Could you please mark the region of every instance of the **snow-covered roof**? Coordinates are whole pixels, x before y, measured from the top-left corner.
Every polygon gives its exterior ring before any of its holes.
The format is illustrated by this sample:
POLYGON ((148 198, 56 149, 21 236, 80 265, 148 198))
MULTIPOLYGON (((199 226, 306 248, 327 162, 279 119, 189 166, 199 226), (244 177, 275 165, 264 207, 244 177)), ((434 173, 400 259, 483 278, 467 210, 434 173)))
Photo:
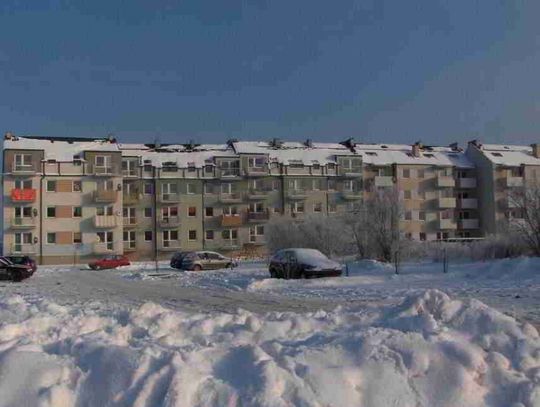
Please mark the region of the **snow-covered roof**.
POLYGON ((510 145, 492 144, 481 144, 479 148, 490 161, 499 165, 511 166, 532 165, 540 165, 540 158, 534 157, 531 146, 510 145))
POLYGON ((385 166, 393 164, 410 165, 423 165, 454 166, 460 168, 474 168, 474 165, 461 150, 455 150, 449 147, 421 147, 418 158, 412 154, 412 145, 384 144, 356 144, 355 148, 357 152, 361 156, 364 163, 368 164, 385 166))
POLYGON ((75 155, 79 155, 82 160, 84 151, 106 151, 115 152, 119 151, 118 145, 107 140, 102 139, 83 141, 75 141, 71 142, 52 139, 16 137, 4 140, 4 149, 40 150, 44 151, 44 160, 68 161, 72 161, 75 155))

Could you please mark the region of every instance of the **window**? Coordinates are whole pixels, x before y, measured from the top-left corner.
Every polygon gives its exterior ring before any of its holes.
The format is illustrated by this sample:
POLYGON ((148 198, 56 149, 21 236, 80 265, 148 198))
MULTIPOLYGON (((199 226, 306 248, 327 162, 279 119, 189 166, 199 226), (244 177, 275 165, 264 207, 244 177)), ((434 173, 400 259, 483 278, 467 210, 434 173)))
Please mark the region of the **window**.
POLYGON ((295 203, 291 203, 290 209, 293 214, 299 213, 303 213, 304 211, 304 203, 302 202, 293 202, 295 203))
POLYGON ((425 177, 425 173, 424 169, 418 169, 417 172, 417 177, 421 179, 423 179, 425 177))
POLYGON ((100 207, 96 207, 96 215, 99 216, 113 216, 113 206, 98 206, 100 207))
POLYGON ((426 241, 426 233, 422 232, 420 232, 419 237, 420 241, 426 241))
POLYGON ((418 214, 419 220, 424 221, 426 220, 426 215, 425 211, 419 211, 418 214))
POLYGON ((316 191, 319 190, 321 190, 321 180, 319 179, 313 179, 312 182, 312 189, 316 191))
POLYGON ((186 185, 187 189, 187 194, 195 194, 196 192, 196 188, 195 184, 191 183, 189 183, 186 185))
POLYGON ((466 211, 460 211, 458 214, 458 218, 461 219, 470 219, 470 212, 466 211))
POLYGON ((101 245, 103 245, 106 250, 113 250, 114 248, 114 239, 113 232, 97 232, 96 234, 99 241, 101 245))
POLYGON ((124 159, 122 162, 122 169, 123 175, 130 176, 137 176, 138 159, 124 159))
POLYGON ((272 190, 277 191, 280 189, 280 181, 278 180, 272 180, 272 190))
POLYGON ((123 234, 123 238, 124 246, 125 248, 134 249, 136 248, 136 235, 135 231, 124 231, 123 234))
POLYGON ((78 206, 74 206, 76 207, 73 207, 73 212, 72 216, 75 218, 82 217, 82 207, 78 206))
POLYGON ((15 181, 15 188, 18 189, 32 189, 32 180, 21 180, 19 179, 15 181))
POLYGON ((328 208, 328 212, 331 213, 335 213, 337 211, 337 207, 335 203, 329 203, 328 208))
POLYGON ((166 247, 170 247, 172 242, 178 241, 178 231, 176 230, 167 230, 162 232, 163 242, 163 246, 166 247))
POLYGON ((208 240, 213 240, 214 238, 214 231, 212 230, 207 230, 205 233, 205 239, 208 240))
POLYGON ((409 200, 412 199, 412 191, 410 190, 405 190, 404 193, 404 198, 405 200, 409 200))
POLYGON ((32 217, 32 207, 15 207, 15 218, 28 218, 32 217))
POLYGON ((213 166, 211 165, 206 165, 205 164, 204 169, 205 174, 212 174, 213 172, 213 166))
POLYGON ((336 188, 336 181, 333 179, 329 179, 328 182, 328 190, 330 191, 334 191, 336 188))
POLYGON ((144 185, 144 194, 148 195, 152 195, 154 191, 153 184, 154 183, 149 182, 145 182, 144 185))
POLYGON ((145 207, 144 210, 144 217, 147 218, 152 218, 153 214, 153 211, 151 207, 145 207))
POLYGON ((150 164, 144 164, 143 169, 146 172, 151 172, 152 170, 152 165, 150 164))
POLYGON ((82 243, 82 236, 81 232, 73 232, 72 239, 73 237, 73 242, 74 244, 78 244, 82 243))
POLYGON ((221 193, 224 194, 234 194, 236 191, 236 184, 228 183, 222 183, 221 186, 221 193))
POLYGON ((333 163, 328 163, 327 165, 327 169, 330 170, 335 170, 335 164, 333 163))
POLYGON ((215 192, 214 184, 212 184, 206 183, 204 186, 204 193, 207 194, 214 194, 215 192))
POLYGON ((14 158, 15 164, 15 170, 31 170, 32 168, 32 155, 30 154, 15 154, 14 158))
POLYGON ((238 215, 238 208, 235 206, 226 206, 224 207, 223 208, 223 215, 227 216, 238 215))
POLYGON ((151 231, 145 231, 144 234, 144 239, 147 243, 148 242, 153 240, 153 232, 151 231))
POLYGON ((161 211, 163 220, 167 220, 171 218, 177 218, 178 214, 178 207, 174 206, 169 206, 165 207, 162 207, 161 211))
POLYGON ((265 163, 265 158, 263 157, 250 157, 248 160, 248 166, 252 168, 263 168, 265 163))
POLYGON ((197 213, 196 207, 192 206, 190 207, 188 207, 188 217, 196 217, 197 213))
POLYGON ((410 169, 404 169, 402 170, 403 178, 410 178, 410 169))
POLYGON ((412 220, 412 212, 410 211, 406 211, 405 214, 405 220, 409 221, 412 220))
POLYGON ((263 213, 264 211, 264 204, 261 202, 253 202, 249 204, 249 212, 254 213, 263 213))
POLYGON ((259 226, 252 227, 251 226, 249 230, 250 236, 250 242, 256 242, 258 236, 264 236, 264 226, 262 225, 257 225, 259 226))
POLYGON ((176 172, 178 171, 178 167, 176 163, 174 162, 164 162, 162 166, 162 171, 165 172, 176 172))
POLYGON ((222 231, 222 238, 225 240, 233 240, 237 239, 238 235, 238 231, 235 229, 226 229, 222 231))
POLYGON ((195 230, 189 230, 188 235, 188 240, 192 241, 197 240, 197 231, 195 230))
POLYGON ((47 233, 47 243, 50 244, 56 244, 56 233, 47 233))
POLYGON ((318 213, 322 212, 322 203, 320 202, 316 202, 318 203, 314 203, 313 207, 313 211, 318 213))
POLYGON ((48 180, 46 183, 46 191, 49 192, 56 192, 56 181, 52 180, 48 180))
POLYGON ((52 207, 47 207, 47 217, 50 218, 55 218, 56 216, 56 207, 54 206, 50 206, 52 207))
POLYGON ((214 215, 213 207, 206 207, 205 210, 205 216, 208 217, 213 217, 214 215))
POLYGON ((72 183, 72 191, 75 192, 82 192, 82 182, 79 180, 74 180, 72 183))

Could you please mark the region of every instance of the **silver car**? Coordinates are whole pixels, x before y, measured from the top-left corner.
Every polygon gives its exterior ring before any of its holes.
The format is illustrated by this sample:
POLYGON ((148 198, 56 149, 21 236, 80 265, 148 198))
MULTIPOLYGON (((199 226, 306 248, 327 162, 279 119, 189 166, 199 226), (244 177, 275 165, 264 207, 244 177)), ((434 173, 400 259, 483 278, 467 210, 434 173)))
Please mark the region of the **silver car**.
POLYGON ((193 251, 191 252, 181 252, 175 253, 171 259, 170 266, 177 269, 198 271, 203 270, 211 270, 236 267, 236 264, 233 259, 222 255, 220 253, 209 251, 193 251))

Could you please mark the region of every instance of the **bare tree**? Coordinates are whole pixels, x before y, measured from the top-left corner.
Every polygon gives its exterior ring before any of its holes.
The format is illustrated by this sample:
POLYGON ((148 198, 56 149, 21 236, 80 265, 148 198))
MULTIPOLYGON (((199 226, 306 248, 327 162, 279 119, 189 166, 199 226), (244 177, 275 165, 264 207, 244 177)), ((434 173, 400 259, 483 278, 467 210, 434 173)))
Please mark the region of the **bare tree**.
POLYGON ((508 210, 507 215, 510 231, 515 233, 521 237, 535 255, 540 256, 540 186, 536 183, 529 183, 521 188, 516 188, 508 193, 507 199, 508 205, 508 210))

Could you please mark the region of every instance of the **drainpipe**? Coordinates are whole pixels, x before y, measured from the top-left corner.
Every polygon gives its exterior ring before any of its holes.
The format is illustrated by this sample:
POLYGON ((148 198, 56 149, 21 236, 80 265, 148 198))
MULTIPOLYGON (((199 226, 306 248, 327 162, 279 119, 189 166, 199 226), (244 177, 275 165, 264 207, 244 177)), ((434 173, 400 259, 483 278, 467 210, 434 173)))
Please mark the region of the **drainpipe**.
POLYGON ((202 204, 201 223, 202 221, 202 249, 206 251, 205 236, 205 193, 204 195, 205 190, 206 180, 202 179, 202 189, 201 194, 202 204))
POLYGON ((158 222, 157 203, 157 184, 156 173, 156 169, 154 166, 153 179, 153 206, 154 206, 153 210, 154 214, 154 258, 156 267, 156 271, 158 268, 158 235, 157 226, 158 222))
POLYGON ((39 215, 39 261, 40 265, 43 265, 43 214, 42 216, 43 210, 43 185, 45 176, 45 172, 44 163, 42 163, 42 174, 40 179, 39 198, 40 203, 38 217, 39 215))

